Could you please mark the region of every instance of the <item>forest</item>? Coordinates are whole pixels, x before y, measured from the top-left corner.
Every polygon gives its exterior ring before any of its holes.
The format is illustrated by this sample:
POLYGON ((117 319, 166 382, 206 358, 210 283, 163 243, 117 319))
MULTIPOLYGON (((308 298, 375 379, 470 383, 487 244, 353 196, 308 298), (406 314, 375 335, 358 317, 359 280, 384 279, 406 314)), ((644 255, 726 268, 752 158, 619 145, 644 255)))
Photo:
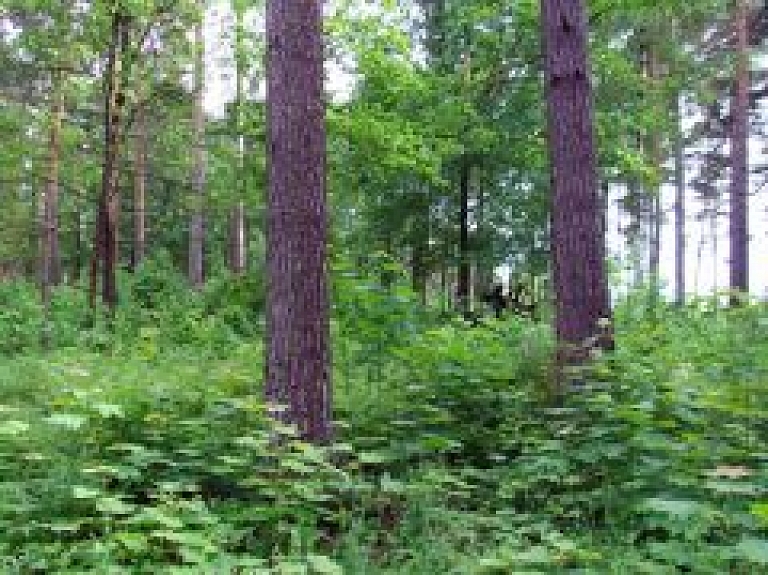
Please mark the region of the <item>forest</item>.
POLYGON ((0 0, 0 574, 496 575, 511 574, 755 574, 768 572, 768 206, 767 199, 768 5, 749 0, 0 0))

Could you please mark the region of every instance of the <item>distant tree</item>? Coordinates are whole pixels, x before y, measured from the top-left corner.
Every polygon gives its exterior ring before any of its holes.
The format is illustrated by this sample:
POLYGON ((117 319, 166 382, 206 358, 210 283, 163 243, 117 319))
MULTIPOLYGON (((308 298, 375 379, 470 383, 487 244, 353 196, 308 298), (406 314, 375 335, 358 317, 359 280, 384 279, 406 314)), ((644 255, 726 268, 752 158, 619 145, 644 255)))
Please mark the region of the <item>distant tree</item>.
POLYGON ((236 84, 235 107, 235 134, 237 141, 237 157, 235 169, 236 197, 235 205, 231 210, 229 218, 229 263, 230 269, 235 275, 245 272, 247 259, 247 242, 245 226, 245 206, 243 198, 245 185, 245 143, 243 114, 244 94, 244 78, 247 68, 247 64, 244 37, 244 13, 245 7, 242 2, 234 1, 233 6, 235 13, 234 47, 235 55, 235 78, 236 84))
POLYGON ((745 293, 749 291, 748 220, 748 203, 749 171, 748 156, 750 77, 749 64, 749 6, 747 0, 736 0, 733 19, 734 37, 735 66, 731 98, 730 131, 731 184, 730 189, 730 288, 734 291, 745 293))
POLYGON ((118 254, 117 230, 118 226, 119 191, 119 165, 125 97, 123 82, 123 60, 128 38, 128 17, 117 3, 112 13, 110 40, 105 75, 104 144, 104 161, 102 169, 102 185, 99 199, 94 253, 91 265, 91 305, 95 305, 95 295, 97 282, 98 266, 101 265, 102 279, 102 300, 112 310, 116 309, 118 296, 116 275, 118 254))
POLYGON ((678 305, 682 305, 685 300, 686 287, 685 280, 686 254, 686 204, 685 147, 682 123, 682 104, 679 100, 679 95, 677 95, 673 104, 676 123, 674 146, 675 150, 675 202, 674 206, 675 220, 675 300, 678 305))
POLYGON ((603 333, 600 322, 611 317, 604 257, 603 220, 597 182, 590 77, 587 53, 587 20, 583 0, 542 0, 543 39, 545 45, 550 161, 552 193, 552 250, 559 366, 578 364, 584 359, 587 345, 592 343, 609 349, 613 344, 611 333, 603 333))
POLYGON ((195 25, 195 51, 194 66, 195 72, 194 115, 193 121, 194 137, 194 172, 193 179, 194 197, 192 201, 192 211, 189 227, 189 241, 188 272, 189 280, 193 287, 200 289, 204 282, 204 266, 205 220, 204 211, 206 178, 205 169, 205 114, 203 103, 205 84, 205 75, 204 62, 205 52, 203 28, 204 24, 205 0, 198 0, 198 21, 195 25))
POLYGON ((323 79, 322 3, 318 0, 268 0, 266 13, 267 53, 268 204, 267 209, 267 304, 266 393, 268 400, 287 406, 286 419, 296 424, 304 438, 322 443, 331 437, 331 405, 329 351, 329 307, 326 277, 326 142, 323 79))

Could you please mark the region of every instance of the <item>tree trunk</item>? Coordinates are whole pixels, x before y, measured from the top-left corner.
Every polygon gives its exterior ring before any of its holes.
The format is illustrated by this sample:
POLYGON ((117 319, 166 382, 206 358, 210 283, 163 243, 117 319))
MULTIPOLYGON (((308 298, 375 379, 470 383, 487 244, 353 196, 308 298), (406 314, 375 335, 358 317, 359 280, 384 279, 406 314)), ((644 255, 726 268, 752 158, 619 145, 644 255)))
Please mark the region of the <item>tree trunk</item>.
POLYGON ((192 203, 192 213, 189 225, 189 239, 188 274, 191 285, 196 289, 201 289, 204 282, 204 252, 205 230, 204 210, 205 196, 205 114, 203 103, 205 80, 204 59, 205 55, 204 34, 204 0, 198 0, 199 20, 195 28, 195 95, 193 124, 194 128, 194 176, 193 180, 194 196, 192 203))
POLYGON ((147 128, 144 95, 140 93, 137 105, 135 122, 136 130, 134 154, 134 224, 133 228, 134 233, 132 255, 132 266, 134 270, 140 265, 145 256, 146 244, 146 193, 147 171, 147 128))
POLYGON ((711 203, 711 209, 709 221, 711 245, 713 281, 713 293, 717 293, 719 291, 720 287, 718 271, 719 265, 719 243, 718 232, 719 198, 714 198, 711 203))
POLYGON ((686 251, 685 220, 686 216, 685 197, 686 189, 684 136, 682 132, 682 119, 681 104, 677 99, 674 104, 677 110, 677 122, 675 144, 675 265, 675 300, 678 305, 682 305, 685 301, 686 251))
POLYGON ((43 234, 46 249, 43 264, 46 268, 45 276, 50 287, 59 285, 61 278, 61 264, 59 248, 59 217, 58 210, 60 157, 61 145, 61 130, 63 107, 62 80, 60 71, 54 71, 53 80, 49 139, 49 152, 48 175, 46 185, 44 201, 43 234))
POLYGON ((467 157, 461 159, 459 175, 459 191, 460 195, 459 216, 459 252, 457 298, 460 311, 466 316, 470 311, 470 283, 471 279, 470 262, 469 229, 469 193, 471 173, 471 166, 467 157))
POLYGON ((266 16, 267 43, 268 161, 267 261, 268 280, 267 295, 266 395, 269 401, 287 406, 284 418, 298 426, 303 437, 314 442, 327 442, 332 435, 329 332, 329 307, 326 271, 327 216, 326 209, 326 136, 324 116, 322 6, 317 0, 268 0, 266 16))
POLYGON ((577 365, 587 358, 589 348, 597 346, 607 349, 613 348, 612 332, 601 325, 601 320, 609 320, 611 316, 605 266, 605 254, 600 200, 597 183, 590 77, 587 54, 587 21, 583 0, 542 0, 542 17, 546 59, 547 100, 552 193, 552 251, 559 366, 577 365))
POLYGON ((71 284, 75 286, 79 284, 81 277, 81 273, 83 252, 82 229, 82 215, 80 209, 80 205, 78 204, 75 209, 74 220, 74 251, 71 272, 71 284))
POLYGON ((236 171, 236 189, 237 201, 230 214, 230 270, 235 274, 241 274, 245 271, 247 262, 247 244, 245 224, 245 207, 243 199, 245 194, 245 141, 242 108, 244 99, 243 94, 243 77, 245 73, 245 58, 243 36, 243 13, 239 3, 235 3, 236 16, 235 31, 236 95, 235 105, 236 121, 236 132, 238 140, 238 150, 236 171))
MULTIPOLYGON (((660 177, 655 189, 648 190, 648 222, 649 252, 648 256, 649 268, 649 295, 648 306, 650 311, 655 310, 658 304, 660 288, 659 270, 660 266, 661 236, 663 215, 662 210, 662 191, 664 178, 660 177)), ((654 130, 648 136, 647 140, 648 154, 652 165, 663 171, 663 162, 659 133, 654 130)), ((655 84, 657 80, 661 78, 655 50, 651 45, 646 52, 647 60, 646 76, 651 84, 655 84)))
POLYGON ((106 85, 105 96, 105 154, 102 175, 102 187, 97 218, 95 248, 91 264, 91 306, 95 304, 96 277, 100 263, 102 274, 102 299, 113 313, 117 305, 117 284, 116 279, 117 255, 117 237, 119 194, 119 172, 120 132, 124 98, 121 87, 122 58, 127 34, 127 23, 125 17, 118 8, 113 15, 110 47, 105 78, 106 85))
MULTIPOLYGON (((429 239, 427 222, 423 221, 423 214, 416 213, 414 217, 414 229, 412 232, 412 251, 411 266, 412 288, 419 298, 423 305, 427 305, 427 283, 428 279, 427 256, 429 248, 429 239)), ((427 212, 426 217, 429 217, 427 212)))
POLYGON ((230 270, 237 275, 242 274, 246 268, 246 249, 245 206, 243 201, 238 201, 230 215, 230 270))
POLYGON ((649 277, 650 281, 649 292, 649 300, 648 305, 651 310, 655 309, 658 303, 660 293, 660 280, 659 276, 661 244, 662 215, 661 200, 661 185, 655 190, 653 190, 649 199, 649 207, 650 211, 649 216, 649 277))
POLYGON ((749 114, 749 90, 750 86, 748 20, 749 7, 747 0, 737 0, 734 27, 735 37, 736 65, 731 104, 731 178, 730 201, 730 288, 735 292, 747 293, 749 289, 748 271, 749 267, 748 204, 749 174, 748 160, 749 114))
POLYGON ((485 189, 485 179, 484 177, 477 180, 476 203, 476 229, 474 235, 474 254, 473 252, 475 266, 474 289, 474 299, 479 302, 484 301, 484 296, 490 292, 493 279, 493 271, 488 263, 488 259, 483 256, 487 249, 486 241, 485 214, 486 209, 484 188, 485 189))

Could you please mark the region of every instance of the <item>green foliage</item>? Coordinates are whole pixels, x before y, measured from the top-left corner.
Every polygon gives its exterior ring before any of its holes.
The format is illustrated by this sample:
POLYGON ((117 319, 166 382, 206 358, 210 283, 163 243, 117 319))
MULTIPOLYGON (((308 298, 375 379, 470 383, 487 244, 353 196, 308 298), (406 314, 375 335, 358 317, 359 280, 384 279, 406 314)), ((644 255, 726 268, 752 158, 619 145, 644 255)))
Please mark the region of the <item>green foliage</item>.
POLYGON ((50 332, 52 347, 96 350, 129 351, 139 348, 152 357, 169 349, 185 348, 204 349, 212 355, 228 355, 229 349, 262 333, 264 297, 263 276, 253 273, 237 277, 223 275, 211 280, 200 294, 189 291, 187 280, 176 270, 167 252, 158 251, 157 255, 144 261, 134 274, 123 273, 120 278, 120 304, 113 319, 105 317, 100 307, 94 312, 88 311, 87 293, 71 285, 55 289, 47 321, 44 317, 38 288, 23 280, 0 283, 0 301, 5 303, 0 314, 0 354, 11 355, 40 350, 44 326, 50 332))
POLYGON ((259 349, 244 347, 232 352, 228 360, 212 364, 187 355, 149 362, 141 358, 113 360, 88 354, 50 356, 46 360, 20 359, 5 366, 1 375, 4 394, 0 432, 0 490, 2 494, 0 554, 4 572, 142 572, 215 572, 263 566, 276 549, 294 550, 295 538, 319 519, 319 508, 332 484, 344 478, 328 464, 322 450, 292 439, 293 430, 273 424, 253 382, 259 372, 259 349))
MULTIPOLYGON (((552 343, 548 327, 518 318, 486 319, 477 327, 423 308, 405 284, 402 269, 382 258, 367 276, 340 264, 335 268, 333 329, 337 442, 328 448, 309 447, 271 419, 261 399, 262 348, 247 341, 259 332, 259 283, 254 277, 214 279, 201 294, 188 294, 167 261, 150 261, 125 283, 126 297, 113 323, 85 325, 77 311, 85 295, 76 290, 58 289, 50 317, 60 349, 41 357, 36 350, 42 320, 32 286, 3 284, 3 310, 16 310, 17 335, 5 338, 7 359, 0 368, 0 563, 4 572, 109 572, 398 573, 625 572, 753 573, 764 569, 768 537, 765 452, 768 309, 752 302, 733 310, 717 309, 704 299, 684 308, 660 307, 649 314, 643 296, 632 296, 616 308, 617 352, 599 359, 583 375, 584 389, 570 394, 556 407, 549 396, 552 343), (382 268, 390 271, 388 286, 380 284, 382 268)), ((0 324, 9 334, 12 319, 0 324)))

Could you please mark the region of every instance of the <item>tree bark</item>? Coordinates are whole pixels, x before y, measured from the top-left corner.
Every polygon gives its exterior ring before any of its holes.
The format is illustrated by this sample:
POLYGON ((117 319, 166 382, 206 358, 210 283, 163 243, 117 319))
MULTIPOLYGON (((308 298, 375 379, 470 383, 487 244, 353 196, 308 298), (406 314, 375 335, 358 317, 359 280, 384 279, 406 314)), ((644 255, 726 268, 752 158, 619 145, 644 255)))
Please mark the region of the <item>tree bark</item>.
POLYGON ((601 208, 597 182, 590 76, 587 53, 587 20, 583 0, 542 0, 543 35, 545 44, 549 142, 553 201, 552 210, 552 251, 559 366, 577 365, 587 358, 591 347, 613 348, 612 332, 600 323, 611 318, 608 287, 605 269, 605 255, 601 208))
POLYGON ((747 293, 749 289, 749 246, 748 223, 749 155, 748 148, 749 126, 749 95, 750 81, 749 58, 749 39, 748 20, 749 8, 747 0, 737 0, 734 21, 736 64, 731 105, 731 178, 730 201, 730 289, 735 292, 747 293))
POLYGON ((204 0, 198 0, 199 20, 195 28, 195 75, 194 116, 193 120, 194 130, 194 163, 192 213, 189 225, 189 240, 188 273, 190 283, 196 289, 201 289, 204 283, 204 253, 205 231, 204 205, 205 201, 205 113, 203 105, 205 78, 204 59, 205 55, 204 34, 204 13, 205 5, 204 0))
POLYGON ((295 423, 304 439, 325 443, 332 435, 329 330, 329 307, 326 271, 327 216, 326 209, 326 140, 323 80, 322 6, 318 0, 268 0, 266 16, 267 42, 268 197, 267 216, 267 301, 266 396, 270 402, 286 405, 285 420, 295 423))

